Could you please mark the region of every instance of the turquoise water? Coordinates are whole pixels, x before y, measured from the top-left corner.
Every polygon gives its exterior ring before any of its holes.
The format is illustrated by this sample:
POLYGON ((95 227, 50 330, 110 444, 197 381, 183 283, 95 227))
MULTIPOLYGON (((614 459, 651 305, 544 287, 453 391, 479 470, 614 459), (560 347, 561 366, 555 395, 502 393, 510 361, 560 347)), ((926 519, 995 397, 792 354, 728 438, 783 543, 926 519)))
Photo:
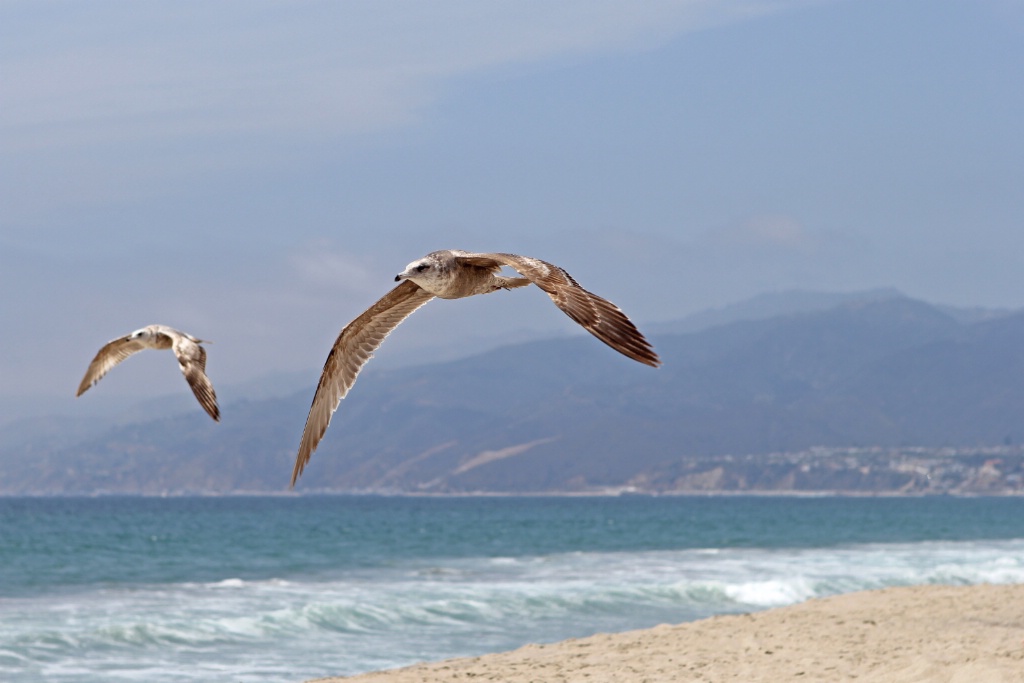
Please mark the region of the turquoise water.
POLYGON ((777 498, 773 497, 423 498, 304 496, 300 497, 0 499, 0 681, 294 681, 512 648, 521 645, 784 605, 816 596, 891 585, 1024 581, 1024 498, 777 498))

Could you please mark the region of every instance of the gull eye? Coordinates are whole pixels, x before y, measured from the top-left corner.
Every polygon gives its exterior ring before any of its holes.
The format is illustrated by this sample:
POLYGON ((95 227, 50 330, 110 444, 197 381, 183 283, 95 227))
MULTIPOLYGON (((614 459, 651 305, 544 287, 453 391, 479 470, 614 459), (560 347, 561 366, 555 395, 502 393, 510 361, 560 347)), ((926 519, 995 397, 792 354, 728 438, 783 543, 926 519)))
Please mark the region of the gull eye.
POLYGON ((420 264, 415 268, 416 272, 423 272, 428 269, 429 269, 430 266, 426 264, 420 264))

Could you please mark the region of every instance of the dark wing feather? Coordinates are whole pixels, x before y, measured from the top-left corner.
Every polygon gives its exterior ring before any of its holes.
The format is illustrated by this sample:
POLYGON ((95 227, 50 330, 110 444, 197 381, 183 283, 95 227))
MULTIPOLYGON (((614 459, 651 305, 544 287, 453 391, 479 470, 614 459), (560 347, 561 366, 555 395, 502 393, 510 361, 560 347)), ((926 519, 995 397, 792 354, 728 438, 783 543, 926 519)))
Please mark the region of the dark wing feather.
POLYGON ((457 256, 459 261, 483 267, 498 264, 511 267, 545 291, 557 306, 571 318, 609 346, 630 358, 653 367, 659 366, 661 362, 651 345, 635 326, 615 304, 582 288, 564 269, 539 259, 504 253, 474 253, 457 256))
POLYGON ((102 347, 91 362, 78 388, 76 396, 80 396, 103 377, 114 367, 128 357, 146 348, 144 344, 136 340, 132 340, 128 335, 109 342, 102 347))
POLYGON ((349 324, 342 330, 328 356, 309 412, 301 440, 291 481, 293 487, 325 433, 333 414, 354 383, 360 371, 389 333, 413 312, 434 297, 413 282, 406 279, 349 324))
POLYGON ((216 396, 211 382, 205 372, 206 352, 203 347, 185 336, 180 335, 173 338, 173 350, 178 360, 180 368, 192 391, 202 407, 214 420, 219 422, 220 414, 216 396))

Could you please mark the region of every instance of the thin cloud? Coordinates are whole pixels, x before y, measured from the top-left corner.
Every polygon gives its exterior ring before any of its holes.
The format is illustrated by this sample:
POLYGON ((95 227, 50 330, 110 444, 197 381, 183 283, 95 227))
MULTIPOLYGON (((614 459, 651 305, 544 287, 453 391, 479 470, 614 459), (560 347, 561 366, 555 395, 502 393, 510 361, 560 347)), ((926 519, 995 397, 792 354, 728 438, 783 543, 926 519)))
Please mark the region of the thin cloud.
POLYGON ((751 248, 774 247, 784 250, 800 251, 806 253, 812 252, 821 246, 824 241, 822 233, 810 231, 799 219, 783 214, 760 214, 748 217, 707 234, 705 238, 711 245, 719 245, 731 248, 751 248))
POLYGON ((24 233, 66 211, 117 203, 135 203, 166 196, 217 178, 303 166, 335 145, 359 141, 363 136, 417 125, 454 79, 510 66, 536 65, 614 52, 654 49, 682 33, 809 4, 809 0, 654 0, 638 3, 586 0, 566 2, 365 2, 125 3, 40 3, 27 0, 0 3, 0 73, 3 79, 4 106, 0 108, 0 147, 4 152, 0 198, 7 228, 24 233))
POLYGON ((288 263, 293 272, 300 280, 318 288, 328 288, 364 292, 374 291, 380 289, 380 283, 375 280, 374 275, 364 264, 364 260, 353 254, 338 249, 327 240, 316 240, 298 246, 288 257, 288 263))
POLYGON ((4 3, 0 8, 9 28, 0 32, 8 47, 0 58, 5 84, 5 106, 0 112, 0 135, 7 150, 98 144, 151 137, 267 133, 346 135, 416 121, 418 111, 438 94, 446 79, 502 65, 535 63, 559 57, 655 47, 683 32, 777 11, 806 2, 668 0, 626 4, 590 0, 564 3, 478 2, 417 3, 195 3, 153 4, 89 3, 88 8, 66 13, 63 5, 29 2, 4 3))

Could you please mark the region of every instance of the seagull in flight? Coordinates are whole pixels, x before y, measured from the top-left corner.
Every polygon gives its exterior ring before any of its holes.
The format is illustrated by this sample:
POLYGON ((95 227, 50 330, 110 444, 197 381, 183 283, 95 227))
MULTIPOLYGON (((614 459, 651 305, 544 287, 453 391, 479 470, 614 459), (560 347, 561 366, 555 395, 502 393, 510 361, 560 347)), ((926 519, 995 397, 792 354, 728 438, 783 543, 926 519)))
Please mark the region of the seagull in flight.
POLYGON ((346 326, 341 332, 329 353, 316 390, 302 436, 291 480, 293 487, 326 431, 332 416, 353 385, 360 371, 389 333, 413 312, 433 298, 456 299, 535 284, 543 290, 562 311, 600 340, 623 355, 646 365, 657 367, 661 362, 651 345, 616 305, 584 289, 562 268, 538 259, 507 253, 473 253, 460 250, 442 250, 433 252, 409 264, 395 279, 399 284, 346 326), (498 274, 504 265, 512 268, 523 277, 509 277, 498 274))
POLYGON ((205 372, 206 350, 199 344, 211 342, 195 338, 189 334, 164 325, 154 324, 145 327, 109 342, 100 349, 90 364, 78 388, 76 396, 80 396, 118 364, 130 356, 145 349, 172 349, 178 361, 180 369, 200 404, 213 420, 219 421, 220 413, 213 387, 205 372))

